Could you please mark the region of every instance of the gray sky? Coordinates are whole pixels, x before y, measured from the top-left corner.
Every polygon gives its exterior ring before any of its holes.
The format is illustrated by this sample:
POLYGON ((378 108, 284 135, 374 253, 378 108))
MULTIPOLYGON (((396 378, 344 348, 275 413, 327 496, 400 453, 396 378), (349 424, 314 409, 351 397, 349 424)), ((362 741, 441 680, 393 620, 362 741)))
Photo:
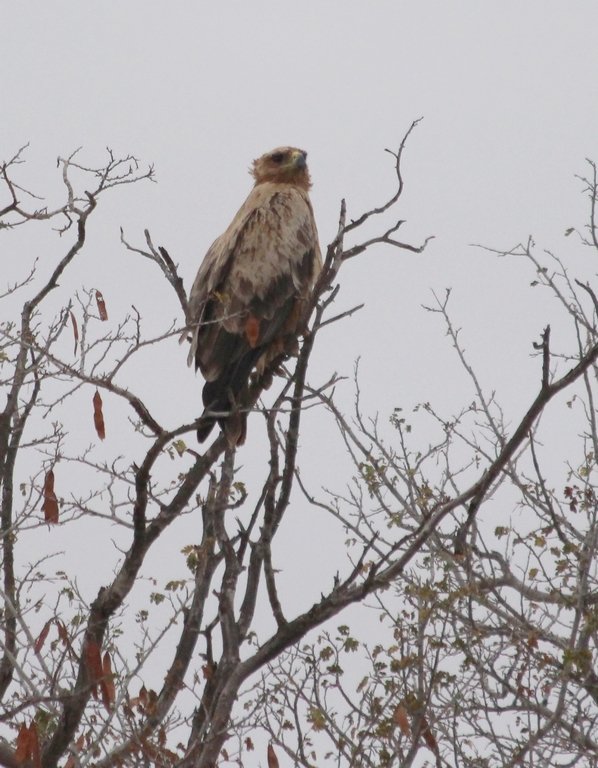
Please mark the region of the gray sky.
MULTIPOLYGON (((161 329, 178 314, 176 303, 166 297, 157 271, 121 249, 119 225, 131 241, 141 243, 145 226, 171 251, 189 285, 209 244, 226 227, 250 188, 249 161, 274 145, 293 144, 307 149, 314 185, 312 196, 324 246, 336 232, 339 198, 346 197, 350 217, 386 199, 395 187, 391 157, 382 150, 395 147, 414 118, 425 117, 408 144, 404 166, 406 190, 397 216, 407 220, 401 236, 415 244, 431 233, 437 237, 421 256, 380 246, 344 267, 338 309, 365 301, 365 310, 322 336, 314 361, 312 382, 325 381, 334 370, 349 376, 359 355, 364 408, 385 418, 395 405, 408 407, 429 399, 447 412, 470 399, 471 386, 457 365, 440 320, 420 309, 431 302, 430 290, 453 289, 452 313, 483 386, 496 389, 509 421, 521 415, 537 386, 538 364, 530 358, 531 345, 545 324, 560 315, 547 297, 528 287, 533 277, 528 266, 511 259, 498 260, 468 245, 475 242, 506 249, 533 234, 540 245, 556 250, 581 277, 594 274, 586 253, 564 230, 585 223, 587 207, 574 174, 585 172, 584 157, 598 156, 598 52, 594 37, 598 16, 597 3, 530 0, 523 2, 290 2, 154 3, 132 1, 100 3, 1 3, 3 27, 0 156, 7 157, 28 140, 28 164, 19 169, 24 184, 56 201, 62 190, 54 159, 82 145, 81 160, 102 161, 105 146, 155 164, 158 183, 118 190, 104 199, 93 222, 85 254, 66 275, 49 305, 57 311, 81 284, 103 290, 112 318, 122 317, 135 303, 150 328, 161 329)), ((200 384, 185 366, 184 352, 173 342, 159 372, 150 356, 136 363, 135 376, 158 414, 183 419, 197 416, 200 384)), ((9 275, 22 275, 28 254, 39 253, 42 276, 65 246, 58 238, 50 246, 32 230, 24 248, 9 250, 24 234, 9 233, 1 257, 9 275)), ((350 409, 352 386, 339 387, 340 402, 350 409)), ((554 345, 570 340, 569 331, 553 330, 554 345)), ((321 457, 310 451, 303 460, 321 469, 321 457)), ((332 485, 329 460, 320 481, 332 485)), ((319 431, 315 416, 308 430, 319 431)))
MULTIPOLYGON (((177 312, 176 303, 155 303, 158 275, 119 246, 120 224, 131 241, 140 243, 145 226, 172 253, 189 285, 209 244, 225 228, 249 190, 248 166, 253 158, 277 145, 292 144, 307 149, 314 186, 312 196, 323 245, 335 234, 340 197, 346 197, 350 217, 386 199, 393 189, 392 159, 382 150, 396 147, 413 119, 425 118, 409 140, 404 165, 406 191, 396 216, 407 220, 401 237, 417 244, 427 235, 437 236, 422 256, 380 247, 344 268, 338 309, 365 301, 365 310, 323 336, 315 359, 314 380, 326 380, 334 370, 349 375, 360 354, 365 409, 387 415, 393 406, 432 400, 449 409, 468 400, 470 387, 457 367, 440 321, 421 309, 433 290, 453 287, 452 314, 485 386, 497 389, 511 420, 522 414, 538 382, 538 363, 529 359, 531 345, 557 308, 528 285, 534 277, 527 266, 510 259, 499 260, 469 246, 472 242, 507 249, 533 234, 539 245, 556 250, 582 278, 595 274, 585 252, 564 230, 585 224, 587 208, 576 173, 585 173, 584 157, 598 158, 598 5, 595 1, 503 0, 358 1, 354 0, 216 2, 1 2, 0 159, 30 141, 21 179, 25 185, 56 200, 61 188, 54 160, 80 146, 85 163, 102 159, 105 146, 155 164, 158 184, 126 188, 106 197, 90 232, 90 246, 63 281, 56 307, 80 284, 102 288, 112 316, 123 315, 134 302, 154 328, 163 327, 177 312)), ((178 415, 191 418, 199 414, 200 384, 185 367, 184 353, 175 344, 161 373, 150 363, 138 371, 159 414, 171 406, 158 392, 175 390, 178 415)), ((13 278, 25 269, 11 249, 16 237, 0 250, 1 267, 13 278)), ((329 556, 330 544, 321 536, 309 545, 329 556)), ((39 259, 51 266, 52 251, 44 246, 39 259)), ((338 393, 349 407, 353 389, 338 393)), ((571 337, 555 330, 555 344, 571 337)), ((304 528, 290 524, 292 538, 304 528)))
MULTIPOLYGON (((500 315, 506 338, 495 338, 495 352, 506 354, 525 314, 534 316, 531 335, 546 321, 543 310, 535 317, 520 266, 496 261, 467 246, 475 241, 506 249, 531 233, 548 247, 573 249, 562 233, 586 213, 574 175, 584 171, 584 157, 598 154, 598 53, 593 36, 598 20, 596 2, 563 3, 546 0, 519 2, 289 2, 155 3, 128 2, 2 4, 3 27, 1 102, 0 148, 4 157, 28 140, 30 165, 22 172, 37 190, 58 190, 54 158, 82 145, 85 159, 98 158, 106 145, 155 164, 159 185, 122 191, 104 202, 105 225, 92 242, 103 254, 86 265, 89 280, 108 266, 139 276, 139 264, 124 255, 116 242, 120 223, 132 240, 146 226, 172 253, 189 282, 209 243, 223 230, 249 189, 248 166, 252 158, 281 143, 307 148, 314 182, 313 199, 324 244, 335 232, 339 198, 346 196, 351 216, 386 197, 393 185, 391 158, 382 150, 395 147, 414 117, 425 117, 409 143, 405 164, 407 188, 398 216, 408 220, 401 234, 414 242, 436 234, 425 256, 378 248, 345 270, 340 305, 366 300, 366 310, 341 330, 326 354, 329 364, 344 370, 361 353, 364 375, 372 378, 372 405, 390 407, 389 373, 402 398, 416 399, 428 375, 420 376, 414 393, 412 376, 404 373, 446 351, 438 323, 418 308, 429 299, 429 288, 453 287, 458 324, 476 319, 467 332, 471 348, 482 353, 487 340, 478 316, 500 315), (388 345, 391 336, 395 363, 389 370, 388 345), (506 292, 513 312, 503 312, 506 292)), ((110 289, 106 298, 114 305, 118 290, 110 289)), ((134 284, 127 282, 129 302, 134 284)))

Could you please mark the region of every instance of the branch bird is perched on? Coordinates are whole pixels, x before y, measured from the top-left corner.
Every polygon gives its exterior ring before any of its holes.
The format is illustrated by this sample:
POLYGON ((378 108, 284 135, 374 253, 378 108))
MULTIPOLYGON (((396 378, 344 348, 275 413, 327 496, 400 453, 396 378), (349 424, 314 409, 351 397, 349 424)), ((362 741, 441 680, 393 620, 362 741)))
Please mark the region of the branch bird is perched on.
POLYGON ((232 445, 243 443, 246 430, 246 415, 241 411, 251 372, 255 369, 260 376, 271 372, 286 355, 296 353, 303 311, 321 267, 321 257, 316 226, 308 192, 311 184, 304 151, 291 147, 279 147, 254 161, 251 170, 256 184, 227 229, 210 247, 196 276, 189 298, 189 315, 193 330, 189 361, 201 370, 206 382, 203 389, 204 418, 198 429, 198 441, 205 441, 217 420, 232 445))

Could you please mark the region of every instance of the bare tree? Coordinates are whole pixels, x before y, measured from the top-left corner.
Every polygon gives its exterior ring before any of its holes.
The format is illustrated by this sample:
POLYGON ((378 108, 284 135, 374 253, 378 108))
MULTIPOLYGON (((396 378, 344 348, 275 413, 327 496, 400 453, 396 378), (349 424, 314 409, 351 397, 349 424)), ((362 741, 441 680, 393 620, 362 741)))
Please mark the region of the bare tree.
MULTIPOLYGON (((268 763, 273 767, 282 748, 301 766, 321 763, 320 739, 339 765, 412 764, 425 744, 437 765, 485 765, 577 755, 579 761, 597 757, 591 727, 597 689, 592 666, 595 527, 593 385, 597 355, 595 295, 588 285, 577 295, 565 272, 538 266, 538 282, 555 290, 579 333, 575 351, 553 356, 548 327, 539 339, 538 393, 516 428, 508 429, 493 398, 485 394, 463 353, 443 296, 430 309, 442 317, 476 390, 475 401, 447 420, 426 404, 419 409, 440 431, 435 445, 415 446, 402 411, 392 415, 397 439, 391 446, 357 404, 353 418, 343 414, 333 399, 336 381, 309 381, 309 360, 321 329, 357 310, 334 311, 342 263, 379 243, 417 253, 425 247, 396 239, 403 221, 380 225, 402 200, 402 154, 415 122, 393 154, 397 192, 385 203, 348 222, 344 205, 305 319, 307 330, 299 352, 267 392, 255 381, 248 406, 264 418, 268 446, 262 458, 264 481, 249 489, 238 478, 237 454, 220 434, 201 452, 185 443, 199 423, 159 419, 156 403, 133 388, 135 362, 148 352, 157 356, 186 326, 186 292, 173 258, 146 233, 143 246, 123 241, 130 258, 141 258, 140 269, 159 267, 165 293, 176 297, 182 318, 149 336, 135 308, 122 320, 109 320, 107 302, 99 290, 82 287, 55 317, 44 310, 86 242, 88 221, 107 190, 153 177, 134 159, 109 156, 101 169, 83 165, 76 154, 59 161, 67 200, 53 209, 42 207, 17 182, 24 149, 1 166, 6 202, 0 203, 0 225, 6 229, 47 222, 69 244, 47 278, 35 266, 2 296, 14 317, 0 325, 0 368, 7 399, 0 417, 0 476, 2 484, 3 608, 0 671, 1 719, 0 764, 7 766, 210 766, 231 761, 241 765, 260 727, 269 733, 268 763), (279 588, 275 563, 284 558, 278 540, 294 490, 338 519, 348 534, 349 558, 309 608, 295 612, 279 588), (298 445, 303 413, 316 404, 327 409, 357 469, 348 492, 324 499, 298 471, 298 445), (564 487, 550 484, 542 472, 536 433, 538 420, 559 393, 578 384, 574 394, 588 421, 583 465, 575 464, 564 487), (344 657, 362 647, 347 626, 325 631, 307 647, 300 641, 347 608, 370 599, 377 607, 393 638, 368 650, 372 668, 352 690, 343 680, 344 657), (67 566, 50 571, 56 549, 45 530, 78 525, 114 544, 104 572, 92 574, 100 587, 93 601, 86 598, 79 574, 67 566), (143 571, 170 531, 192 518, 197 538, 185 547, 186 576, 163 584, 143 571), (131 435, 108 455, 100 444, 106 429, 103 396, 122 403, 131 416, 131 435), (70 401, 85 396, 99 444, 73 449, 75 433, 64 426, 70 401), (532 510, 524 525, 482 526, 480 510, 506 492, 511 504, 532 510), (67 466, 74 490, 63 493, 55 478, 67 466), (357 240, 365 224, 378 226, 379 235, 357 240), (271 630, 258 620, 258 610, 267 609, 271 630)), ((594 213, 597 181, 588 180, 592 201, 591 241, 595 244, 594 213)), ((253 415, 248 440, 254 439, 259 419, 253 415)), ((534 252, 530 243, 520 253, 533 262, 534 252)))
MULTIPOLYGON (((79 161, 77 153, 59 161, 67 200, 54 208, 36 207, 38 199, 17 182, 25 147, 1 166, 6 201, 0 213, 4 230, 45 221, 70 243, 47 279, 40 277, 36 263, 19 283, 8 286, 3 299, 13 308, 19 295, 30 293, 12 319, 1 324, 1 358, 6 400, 0 423, 4 611, 0 687, 6 736, 0 744, 0 761, 6 766, 35 765, 119 764, 214 765, 227 738, 232 709, 244 681, 306 633, 358 597, 333 593, 309 611, 286 620, 276 589, 270 553, 288 504, 295 475, 299 426, 305 401, 314 397, 305 386, 309 358, 320 327, 341 318, 325 317, 336 293, 333 287, 342 262, 378 242, 421 251, 394 238, 401 221, 380 235, 344 250, 344 236, 397 203, 404 188, 400 165, 405 139, 395 154, 397 191, 391 200, 347 225, 343 204, 337 236, 328 248, 325 264, 305 320, 311 322, 299 356, 288 369, 269 406, 260 400, 260 384, 254 384, 250 404, 265 415, 273 447, 263 460, 268 472, 262 489, 248 493, 235 479, 235 453, 220 434, 202 454, 186 446, 183 437, 197 428, 197 422, 161 425, 149 403, 127 386, 127 373, 143 349, 156 348, 185 327, 185 318, 152 337, 145 337, 138 312, 110 325, 105 298, 99 291, 82 288, 58 315, 48 321, 42 310, 85 245, 89 220, 102 196, 114 188, 152 178, 153 169, 141 170, 136 158, 108 156, 105 166, 92 169, 79 161), (116 565, 101 576, 102 585, 93 601, 85 601, 77 574, 64 569, 51 576, 41 570, 54 554, 49 544, 27 544, 48 525, 67 525, 91 520, 119 528, 116 565), (151 605, 171 608, 163 626, 154 626, 148 609, 129 599, 145 561, 166 530, 186 513, 202 520, 200 540, 185 551, 191 576, 150 594, 151 605), (91 445, 78 453, 70 451, 71 436, 62 423, 64 407, 81 390, 87 391, 98 440, 105 438, 103 394, 120 399, 129 408, 139 437, 132 455, 100 459, 91 445), (261 582, 266 584, 276 628, 270 637, 252 646, 255 613, 261 582), (70 476, 84 478, 85 490, 60 499, 54 471, 58 464, 68 464, 70 476), (157 691, 143 683, 146 668, 157 662, 162 683, 157 691), (76 362, 61 354, 62 339, 73 333, 76 362), (230 510, 253 504, 248 524, 234 520, 230 510), (134 643, 124 643, 120 636, 135 621, 140 627, 134 643), (139 438, 144 444, 141 462, 135 459, 139 438)), ((127 248, 160 266, 166 290, 173 289, 186 316, 186 292, 167 249, 154 247, 149 232, 141 249, 124 242, 127 248)), ((344 589, 352 588, 359 579, 357 571, 349 576, 344 589)))
MULTIPOLYGON (((275 659, 249 697, 254 707, 250 728, 264 727, 278 750, 288 752, 295 765, 382 766, 517 766, 598 765, 598 672, 597 668, 598 518, 596 399, 597 384, 598 299, 590 284, 574 279, 557 255, 539 250, 531 239, 506 253, 494 251, 497 256, 522 259, 532 267, 534 289, 548 289, 571 325, 575 349, 551 352, 549 325, 533 348, 538 360, 538 392, 517 425, 509 428, 494 393, 486 392, 467 356, 449 312, 450 292, 437 297, 428 310, 440 316, 474 396, 459 412, 444 416, 427 403, 392 414, 393 436, 389 440, 380 421, 362 415, 357 384, 354 414, 344 416, 326 394, 319 395, 337 423, 356 470, 351 484, 324 497, 302 485, 305 495, 343 525, 354 562, 363 569, 362 587, 393 574, 391 590, 376 592, 369 605, 378 628, 375 643, 367 633, 342 624, 275 659), (548 405, 562 390, 568 390, 555 417, 548 405), (424 442, 419 435, 429 436, 436 429, 437 441, 424 442)), ((597 251, 596 212, 598 193, 596 166, 590 162, 590 176, 582 180, 590 202, 590 221, 585 230, 567 230, 592 257, 597 251)))

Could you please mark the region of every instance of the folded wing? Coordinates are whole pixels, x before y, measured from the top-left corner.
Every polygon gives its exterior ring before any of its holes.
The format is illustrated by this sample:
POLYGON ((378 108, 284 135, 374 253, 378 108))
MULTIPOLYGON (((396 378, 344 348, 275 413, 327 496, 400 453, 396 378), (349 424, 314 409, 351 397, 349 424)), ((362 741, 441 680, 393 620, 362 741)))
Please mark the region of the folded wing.
MULTIPOLYGON (((252 369, 262 375, 285 356, 296 350, 301 318, 315 279, 321 267, 317 230, 307 191, 295 185, 267 182, 256 185, 226 232, 211 246, 200 268, 190 295, 190 314, 194 327, 190 358, 201 371, 206 381, 203 392, 205 426, 198 430, 199 440, 206 439, 216 419, 225 427, 228 414, 240 406, 252 369), (210 418, 209 413, 222 415, 210 418)), ((244 425, 236 442, 244 439, 244 425)))

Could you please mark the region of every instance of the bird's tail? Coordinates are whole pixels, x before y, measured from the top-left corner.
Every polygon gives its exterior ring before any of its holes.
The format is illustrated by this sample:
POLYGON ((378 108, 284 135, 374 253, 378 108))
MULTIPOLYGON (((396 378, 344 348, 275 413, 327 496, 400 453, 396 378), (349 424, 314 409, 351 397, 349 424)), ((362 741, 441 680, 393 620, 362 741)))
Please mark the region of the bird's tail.
POLYGON ((248 384, 251 371, 262 351, 258 349, 253 349, 225 369, 217 380, 205 382, 202 394, 204 409, 197 431, 198 442, 204 442, 210 434, 217 422, 228 437, 230 445, 239 445, 244 442, 246 434, 247 413, 242 410, 246 405, 248 384))
POLYGON ((238 405, 234 405, 227 401, 226 403, 216 402, 205 408, 200 419, 197 431, 197 436, 198 442, 203 443, 208 437, 217 423, 225 434, 228 442, 232 446, 242 445, 245 441, 247 428, 247 412, 239 409, 238 405), (213 415, 220 412, 227 414, 219 416, 213 415))
POLYGON ((200 424, 197 429, 197 438, 198 442, 203 443, 207 439, 216 423, 217 419, 209 414, 209 409, 205 409, 200 418, 200 424))

